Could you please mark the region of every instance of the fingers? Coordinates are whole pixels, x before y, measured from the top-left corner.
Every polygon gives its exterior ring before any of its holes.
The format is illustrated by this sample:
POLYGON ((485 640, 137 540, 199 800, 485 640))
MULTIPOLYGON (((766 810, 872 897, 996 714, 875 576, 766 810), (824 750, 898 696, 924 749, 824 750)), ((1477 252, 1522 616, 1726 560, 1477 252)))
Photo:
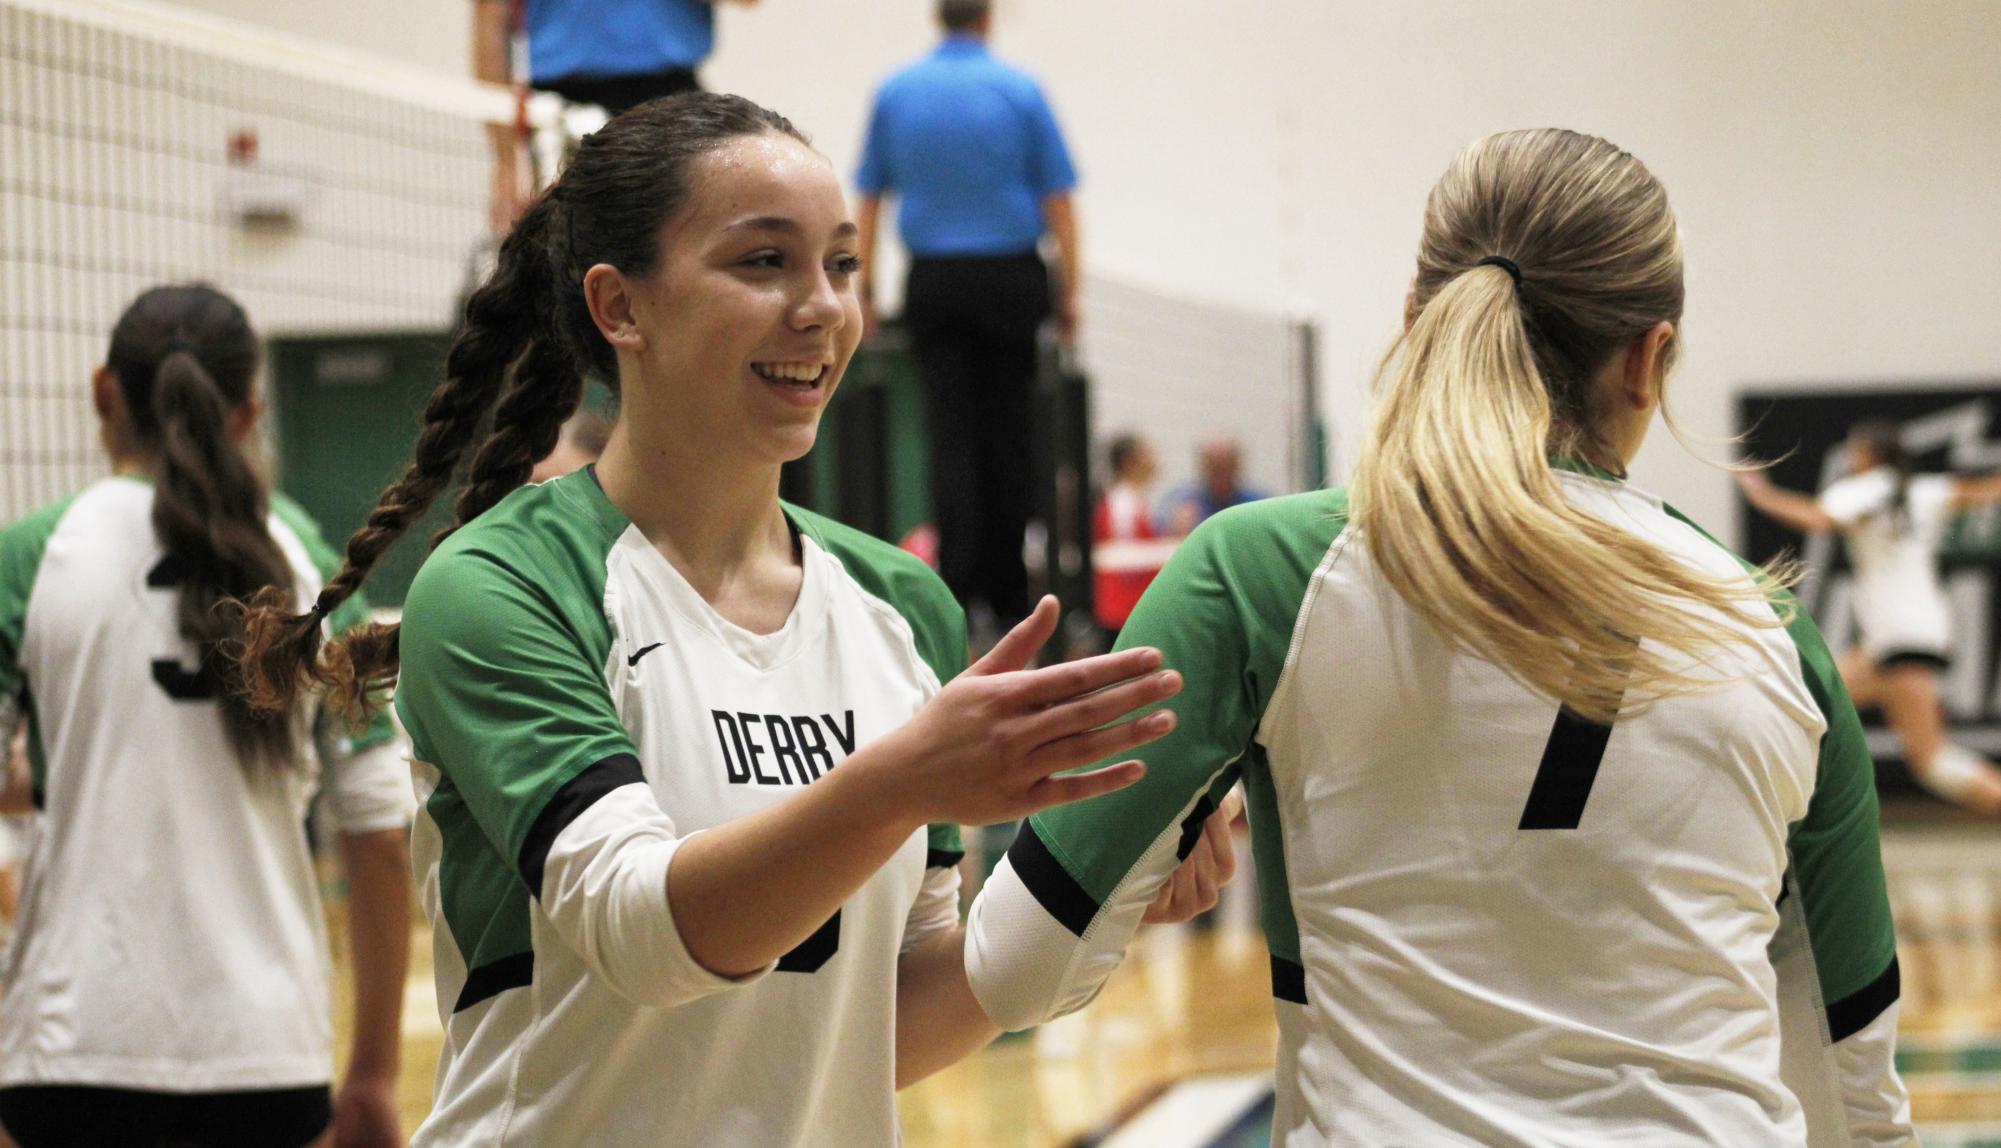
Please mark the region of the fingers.
POLYGON ((1027 812, 1034 812, 1060 805, 1085 800, 1122 789, 1140 780, 1145 771, 1144 764, 1134 759, 1089 772, 1058 777, 1048 777, 1030 787, 1028 794, 1031 805, 1027 812))
POLYGON ((1198 865, 1193 872, 1192 877, 1194 885, 1193 905, 1195 913, 1204 912, 1214 907, 1218 899, 1218 884, 1210 868, 1205 865, 1198 865))
POLYGON ((1182 677, 1176 671, 1164 671, 1084 695, 1076 700, 1047 710, 1038 721, 1043 740, 1052 741, 1105 725, 1149 704, 1167 699, 1179 693, 1183 685, 1182 677))
POLYGON ((985 675, 1023 670, 1055 631, 1061 610, 1054 595, 1044 595, 1028 616, 1015 626, 983 657, 970 668, 969 673, 985 675))
POLYGON ((1136 648, 1068 662, 1034 671, 1025 678, 1021 698, 1028 705, 1039 707, 1053 706, 1149 672, 1161 666, 1162 655, 1159 650, 1149 647, 1136 648))
POLYGON ((1174 730, 1178 720, 1172 711, 1160 710, 1134 720, 1053 739, 1043 745, 1030 755, 1029 764, 1034 771, 1046 775, 1104 760, 1161 738, 1174 730))
POLYGON ((1230 826, 1243 803, 1238 791, 1233 789, 1218 808, 1205 821, 1202 834, 1191 854, 1178 865, 1142 916, 1142 923, 1162 924, 1184 922, 1212 909, 1219 903, 1221 890, 1235 877, 1237 866, 1230 826))
POLYGON ((1236 871, 1236 858, 1231 825, 1234 816, 1226 809, 1229 803, 1226 797, 1225 807, 1207 819, 1203 834, 1204 844, 1211 850, 1214 861, 1215 884, 1218 889, 1227 884, 1234 878, 1236 871))
POLYGON ((1181 886, 1185 883, 1181 872, 1178 868, 1162 887, 1160 892, 1142 915, 1142 923, 1148 924, 1163 923, 1174 923, 1185 918, 1179 914, 1181 886))
POLYGON ((1238 817, 1244 813, 1245 801, 1242 788, 1232 788, 1225 797, 1219 808, 1219 813, 1227 824, 1234 824, 1238 817))

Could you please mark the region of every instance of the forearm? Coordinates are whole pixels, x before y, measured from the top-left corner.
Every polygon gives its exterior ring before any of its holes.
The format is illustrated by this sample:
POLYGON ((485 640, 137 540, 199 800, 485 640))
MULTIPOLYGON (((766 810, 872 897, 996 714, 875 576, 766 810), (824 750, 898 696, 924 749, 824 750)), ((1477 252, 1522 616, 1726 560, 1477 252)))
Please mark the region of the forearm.
POLYGON ((1073 197, 1067 193, 1048 197, 1044 200, 1045 216, 1050 235, 1056 243, 1060 265, 1061 292, 1064 299, 1074 304, 1079 295, 1082 277, 1080 243, 1076 214, 1073 197))
POLYGON ((354 970, 354 1035, 347 1076, 394 1076, 398 1068, 402 1008, 410 938, 409 863, 406 829, 342 835, 342 847, 348 882, 348 914, 354 970))
POLYGON ((882 199, 878 196, 862 196, 856 204, 857 251, 862 262, 859 289, 864 303, 873 303, 875 287, 874 263, 882 199))
MULTIPOLYGON (((473 49, 475 78, 483 82, 507 86, 513 84, 511 6, 503 0, 475 0, 473 7, 473 49)), ((488 136, 496 159, 511 159, 518 140, 512 124, 488 124, 488 136)))
POLYGON ((1955 483, 1952 502, 1955 507, 1961 509, 2001 502, 2001 474, 1960 478, 1955 483))
POLYGON ((0 774, 4 774, 4 783, 0 785, 0 814, 24 814, 33 812, 31 767, 27 759, 25 740, 26 732, 18 704, 12 697, 0 696, 0 774))
POLYGON ((815 784, 765 810, 692 835, 680 845, 668 870, 667 894, 675 926, 690 956, 707 971, 723 976, 742 976, 768 965, 812 935, 925 821, 905 811, 879 781, 880 766, 898 752, 895 734, 868 745, 815 784), (755 901, 757 912, 744 912, 746 902, 755 901))
POLYGON ((966 976, 964 957, 965 930, 960 926, 918 945, 901 958, 898 971, 896 1021, 896 1088, 902 1089, 954 1064, 987 1044, 1000 1034, 975 999, 966 976))
POLYGON ((1756 509, 1783 524, 1805 533, 1833 531, 1838 526, 1811 496, 1775 487, 1748 488, 1745 495, 1756 509))

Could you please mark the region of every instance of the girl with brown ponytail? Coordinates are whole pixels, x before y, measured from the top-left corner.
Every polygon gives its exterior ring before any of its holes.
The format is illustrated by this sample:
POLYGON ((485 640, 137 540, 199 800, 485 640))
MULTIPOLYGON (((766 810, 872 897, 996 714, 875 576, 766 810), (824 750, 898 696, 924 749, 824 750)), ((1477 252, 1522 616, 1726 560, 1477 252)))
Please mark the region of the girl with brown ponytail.
MULTIPOLYGON (((401 749, 388 723, 322 731, 329 798, 348 867, 357 982, 354 1055, 337 1099, 330 1094, 333 1058, 326 942, 316 874, 299 828, 318 778, 304 758, 309 722, 301 707, 254 708, 229 649, 242 638, 242 613, 229 602, 259 593, 297 600, 315 595, 331 555, 299 507, 267 491, 245 448, 259 418, 257 340, 241 308, 214 288, 185 284, 145 292, 120 317, 92 390, 114 476, 0 531, 0 736, 26 721, 35 802, 45 815, 29 873, 8 992, 0 1006, 0 1123, 18 1145, 306 1145, 338 1131, 343 1145, 400 1143, 393 1095, 409 908, 405 839, 410 809, 401 749)), ((334 624, 366 610, 358 600, 334 624)))
POLYGON ((1381 369, 1364 450, 1351 487, 1247 504, 1212 517, 1184 543, 1133 612, 1120 641, 1155 646, 1190 675, 1178 729, 1149 750, 1147 777, 1125 791, 1033 818, 973 907, 966 956, 971 991, 1004 1028, 1030 1026, 1087 1002, 1116 965, 1137 911, 1170 868, 1186 819, 1241 778, 1248 795, 1280 1036, 1274 1145, 1787 1145, 1912 1143, 1908 1102, 1894 1068, 1898 966, 1876 835, 1873 769, 1854 710, 1813 624, 1782 591, 1624 476, 1657 413, 1678 343, 1683 299, 1682 239, 1664 188, 1639 160, 1598 137, 1536 129, 1476 140, 1451 163, 1427 202, 1405 328, 1381 369))
POLYGON ((1025 667, 1057 623, 1052 600, 968 670, 963 615, 933 572, 893 547, 778 500, 780 464, 805 454, 861 335, 856 232, 833 169, 783 117, 737 97, 696 93, 639 105, 594 134, 503 243, 492 279, 473 295, 409 467, 348 544, 345 564, 306 615, 264 603, 252 619, 244 673, 259 704, 286 706, 311 682, 352 706, 368 706, 393 678, 424 801, 414 843, 434 930, 439 1010, 447 1031, 432 1110, 416 1144, 788 1146, 895 1143, 893 1089, 969 1052, 994 1034, 963 994, 957 904, 958 823, 992 823, 1131 783, 1137 761, 1063 778, 1056 773, 1134 748, 1171 728, 1172 715, 1106 724, 1179 688, 1150 649, 1032 671, 1025 667), (319 614, 338 608, 388 546, 462 474, 454 527, 421 567, 399 628, 377 627, 320 653, 319 614), (590 380, 615 389, 621 413, 598 464, 540 485, 523 486, 590 380))

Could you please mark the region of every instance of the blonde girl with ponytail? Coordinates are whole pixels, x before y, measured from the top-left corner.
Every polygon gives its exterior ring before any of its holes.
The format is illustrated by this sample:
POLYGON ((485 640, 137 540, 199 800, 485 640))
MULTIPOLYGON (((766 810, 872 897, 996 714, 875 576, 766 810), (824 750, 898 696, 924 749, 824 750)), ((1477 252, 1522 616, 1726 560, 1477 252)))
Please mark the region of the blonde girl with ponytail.
POLYGON ((1158 648, 1186 677, 1178 727, 1151 749, 1147 777, 1124 791, 1034 816, 973 908, 966 951, 969 990, 997 1026, 1020 1029, 1082 1006, 1117 964, 1141 910, 1223 793, 1241 781, 1248 795, 1280 1036, 1274 1144, 1765 1145, 1912 1143, 1907 1100, 1893 1066, 1898 970, 1878 846, 1871 764, 1852 706, 1816 629, 1784 591, 1785 573, 1748 567, 1625 474, 1661 406, 1683 312, 1683 249, 1664 188, 1639 160, 1600 138, 1555 129, 1490 135, 1460 153, 1430 194, 1404 328, 1380 368, 1367 440, 1351 487, 1253 503, 1213 517, 1185 543, 1135 610, 1120 643, 1158 648))

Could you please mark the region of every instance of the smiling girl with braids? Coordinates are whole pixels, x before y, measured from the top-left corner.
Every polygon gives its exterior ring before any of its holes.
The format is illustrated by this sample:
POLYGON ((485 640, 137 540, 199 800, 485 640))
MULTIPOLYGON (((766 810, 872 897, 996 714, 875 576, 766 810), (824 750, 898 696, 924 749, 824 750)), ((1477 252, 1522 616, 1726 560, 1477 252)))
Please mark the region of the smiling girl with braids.
MULTIPOLYGON (((119 318, 92 392, 115 474, 0 531, 0 745, 25 717, 35 802, 42 810, 0 1022, 0 1122, 21 1148, 152 1148, 166 1146, 269 1148, 318 1143, 331 1122, 343 1147, 400 1144, 394 1095, 409 918, 406 840, 411 804, 403 749, 386 717, 354 732, 324 729, 326 789, 346 860, 356 982, 355 1045, 342 1088, 329 1107, 334 1056, 323 913, 301 823, 317 779, 304 765, 304 714, 253 710, 225 649, 241 635, 240 616, 217 603, 261 591, 282 602, 311 601, 334 558, 299 507, 265 489, 243 447, 259 417, 256 337, 238 304, 206 285, 150 289, 119 318)), ((352 597, 329 619, 337 629, 366 617, 366 602, 352 597)))
POLYGON ((245 662, 261 703, 284 704, 312 678, 352 705, 400 672, 396 704, 411 733, 424 809, 416 834, 446 1030, 433 1114, 417 1135, 419 1145, 887 1145, 897 1140, 892 1090, 962 1056, 994 1033, 964 998, 957 908, 957 823, 991 823, 1132 783, 1136 761, 1059 779, 1056 772, 1124 753, 1172 728, 1172 715, 1105 724, 1180 687, 1149 649, 1029 672, 1022 668, 1057 623, 1052 600, 968 671, 962 613, 930 570, 893 547, 778 501, 779 465, 804 454, 861 335, 856 234, 833 171, 784 118, 736 97, 696 94, 640 105, 585 140, 569 168, 504 241, 493 278, 473 296, 406 476, 386 492, 311 614, 262 609, 245 662), (399 630, 379 627, 316 658, 318 615, 337 608, 394 540, 451 481, 473 452, 453 531, 421 568, 399 630), (622 413, 598 465, 535 487, 521 485, 578 404, 588 375, 616 389, 622 413), (472 451, 477 426, 492 408, 492 432, 472 451))

